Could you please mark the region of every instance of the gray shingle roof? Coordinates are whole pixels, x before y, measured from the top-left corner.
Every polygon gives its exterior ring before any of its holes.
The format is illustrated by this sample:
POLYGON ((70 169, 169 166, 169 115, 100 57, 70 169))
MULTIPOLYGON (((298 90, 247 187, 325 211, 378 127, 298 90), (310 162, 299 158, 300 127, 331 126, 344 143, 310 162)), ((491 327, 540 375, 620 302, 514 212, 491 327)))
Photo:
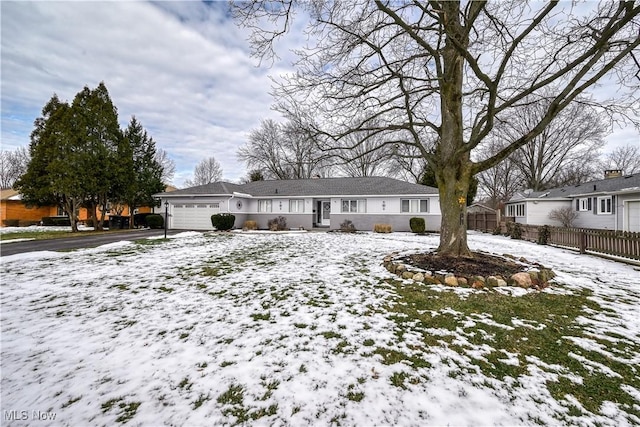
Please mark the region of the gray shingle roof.
POLYGON ((280 196, 332 196, 365 195, 369 196, 384 195, 416 195, 439 194, 436 188, 385 177, 360 177, 358 178, 327 178, 288 180, 257 181, 239 185, 230 183, 220 182, 179 190, 169 193, 162 193, 155 196, 206 195, 230 195, 234 192, 249 194, 255 197, 280 196))
POLYGON ((538 198, 561 198, 577 196, 586 194, 603 193, 613 193, 636 188, 640 193, 640 172, 636 174, 587 182, 582 184, 560 187, 543 191, 531 192, 523 197, 529 199, 538 198))

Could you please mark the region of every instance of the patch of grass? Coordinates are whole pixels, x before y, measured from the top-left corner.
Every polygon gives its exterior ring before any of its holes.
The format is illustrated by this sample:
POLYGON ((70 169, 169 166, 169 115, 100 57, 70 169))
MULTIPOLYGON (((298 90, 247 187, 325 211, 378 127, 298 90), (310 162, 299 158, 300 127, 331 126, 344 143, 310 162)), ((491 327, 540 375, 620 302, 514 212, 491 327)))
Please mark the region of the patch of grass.
POLYGON ((163 286, 159 286, 161 287, 157 288, 158 290, 163 292, 170 293, 174 291, 174 288, 167 287, 163 286))
POLYGON ((73 404, 81 400, 82 396, 78 396, 80 397, 70 399, 61 406, 63 408, 65 408, 72 405, 73 404))
POLYGON ((347 399, 355 402, 359 402, 362 401, 365 395, 364 392, 355 390, 357 385, 351 384, 347 387, 347 391, 346 395, 347 399))
POLYGON ((404 372, 394 372, 390 378, 390 381, 392 385, 399 388, 405 389, 407 388, 404 383, 409 377, 409 375, 404 372))
POLYGON ((372 339, 366 339, 363 341, 363 345, 366 346, 373 346, 375 343, 376 342, 372 339))
POLYGON ((321 335, 326 339, 339 338, 343 338, 342 335, 336 332, 332 331, 325 331, 318 334, 321 335))
POLYGON ((193 384, 189 381, 188 377, 184 377, 178 385, 178 388, 186 390, 190 390, 193 384))
MULTIPOLYGON (((593 338, 581 319, 597 318, 605 313, 607 317, 616 316, 613 312, 600 306, 592 299, 589 290, 576 291, 572 294, 534 292, 515 297, 490 290, 466 295, 462 298, 455 292, 436 290, 420 285, 388 281, 396 290, 395 304, 387 306, 388 317, 397 324, 396 336, 401 337, 405 330, 421 334, 424 345, 413 349, 411 355, 389 348, 378 348, 373 352, 381 355, 385 364, 408 362, 416 368, 415 362, 425 358, 431 347, 446 347, 459 353, 489 379, 504 381, 507 377, 515 379, 508 387, 515 389, 523 386, 517 379, 528 374, 528 365, 535 362, 541 370, 560 374, 557 381, 549 380, 546 385, 551 395, 570 412, 572 406, 564 397, 571 395, 590 413, 598 414, 605 401, 615 402, 631 416, 640 417, 637 401, 624 389, 627 385, 640 390, 640 371, 631 361, 640 351, 640 346, 626 337, 608 334, 606 339, 593 338), (568 374, 580 378, 578 383, 569 379, 568 374), (591 340, 595 345, 580 344, 591 340), (477 356, 480 348, 483 357, 477 356), (605 350, 596 351, 599 346, 605 350)), ((450 361, 449 377, 464 378, 475 372, 470 366, 450 361)), ((399 374, 391 378, 394 385, 403 386, 406 379, 399 374)), ((565 412, 555 414, 559 421, 570 422, 565 412)))
POLYGON ((180 334, 179 339, 183 340, 189 337, 189 333, 184 332, 180 334))
POLYGON ((194 410, 199 408, 205 402, 211 399, 209 394, 205 395, 201 393, 198 398, 193 402, 194 408, 194 410))
POLYGON ((270 312, 267 312, 263 313, 254 313, 249 316, 255 321, 263 320, 266 321, 270 320, 271 315, 270 312))
POLYGON ((245 388, 239 385, 231 384, 228 389, 217 397, 217 402, 221 404, 236 405, 240 405, 243 403, 245 388))
POLYGON ((124 397, 117 398, 111 399, 101 405, 102 412, 105 413, 111 411, 117 405, 118 413, 118 417, 116 418, 116 422, 125 423, 132 419, 135 415, 138 409, 142 402, 128 402, 124 401, 124 397))
POLYGON ((308 325, 304 323, 294 323, 294 326, 297 328, 303 329, 308 327, 308 325))

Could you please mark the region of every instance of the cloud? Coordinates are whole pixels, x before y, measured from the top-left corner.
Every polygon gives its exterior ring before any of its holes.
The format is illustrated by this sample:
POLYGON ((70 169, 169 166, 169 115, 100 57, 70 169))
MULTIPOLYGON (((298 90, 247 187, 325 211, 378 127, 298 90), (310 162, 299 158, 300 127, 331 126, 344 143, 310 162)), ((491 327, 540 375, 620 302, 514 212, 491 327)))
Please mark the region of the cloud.
POLYGON ((132 114, 136 116, 154 138, 159 147, 165 149, 177 164, 176 182, 190 174, 201 159, 214 155, 224 168, 224 178, 234 180, 244 175, 244 167, 236 158, 237 148, 244 143, 250 130, 258 126, 261 119, 279 117, 271 109, 270 82, 268 75, 289 71, 279 63, 273 68, 258 68, 256 60, 250 58, 246 32, 238 28, 229 17, 224 3, 178 2, 162 2, 154 4, 141 2, 2 2, 2 133, 3 149, 28 144, 33 121, 53 94, 70 101, 83 86, 95 87, 100 81, 104 81, 118 110, 121 126, 125 127, 132 114))
MULTIPOLYGON (((281 119, 271 108, 273 101, 269 77, 291 72, 294 56, 291 49, 305 45, 304 20, 294 21, 295 29, 277 45, 281 60, 269 67, 250 57, 248 30, 241 29, 231 20, 225 2, 127 2, 1 2, 1 55, 2 149, 11 149, 28 144, 33 122, 54 92, 69 102, 86 85, 93 87, 104 81, 118 110, 121 126, 125 127, 132 115, 136 116, 161 148, 165 149, 177 163, 175 183, 179 185, 191 175, 196 164, 203 158, 214 156, 222 165, 225 179, 236 180, 245 174, 245 167, 236 158, 237 148, 244 144, 250 130, 258 127, 261 120, 266 118, 281 119)), ((638 132, 630 127, 614 128, 614 133, 607 138, 611 146, 639 143, 638 132)))

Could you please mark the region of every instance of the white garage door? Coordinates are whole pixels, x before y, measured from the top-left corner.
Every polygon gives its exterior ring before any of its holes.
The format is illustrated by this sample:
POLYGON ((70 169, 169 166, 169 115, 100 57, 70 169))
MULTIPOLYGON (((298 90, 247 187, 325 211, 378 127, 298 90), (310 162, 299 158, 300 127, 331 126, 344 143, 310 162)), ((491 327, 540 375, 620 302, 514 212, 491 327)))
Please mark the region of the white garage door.
POLYGON ((211 215, 215 214, 220 212, 220 203, 198 204, 193 203, 191 204, 173 204, 172 215, 170 222, 170 228, 174 229, 195 230, 212 230, 211 215))
POLYGON ((627 202, 626 206, 627 210, 627 225, 628 223, 627 231, 636 232, 640 232, 640 201, 630 201, 632 202, 627 202))

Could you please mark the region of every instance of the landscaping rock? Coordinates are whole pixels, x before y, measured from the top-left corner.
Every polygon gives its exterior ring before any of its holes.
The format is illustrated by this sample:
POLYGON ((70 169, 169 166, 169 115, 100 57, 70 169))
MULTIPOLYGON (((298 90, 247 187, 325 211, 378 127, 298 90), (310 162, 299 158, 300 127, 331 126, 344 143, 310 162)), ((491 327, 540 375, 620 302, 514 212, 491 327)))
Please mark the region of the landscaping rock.
POLYGON ((413 279, 414 273, 408 271, 404 271, 402 274, 402 278, 405 279, 413 279))
POLYGON ((406 266, 403 264, 396 264, 395 270, 396 274, 401 275, 402 275, 402 273, 406 271, 406 266))
POLYGON ((497 287, 498 285, 498 278, 495 276, 490 276, 488 277, 487 277, 485 282, 486 286, 491 287, 497 287))
POLYGON ((457 287, 458 285, 458 280, 455 275, 451 274, 447 274, 444 278, 444 284, 448 286, 457 287))
POLYGON ((520 273, 512 274, 511 279, 514 283, 517 286, 525 289, 529 289, 532 285, 532 280, 530 274, 526 272, 522 272, 520 273))
POLYGON ((464 277, 459 277, 457 278, 458 284, 459 286, 464 287, 468 287, 468 280, 464 277))
POLYGON ((420 272, 414 274, 413 279, 414 281, 423 282, 425 278, 424 274, 420 272))
POLYGON ((499 287, 508 286, 508 284, 504 279, 499 276, 497 278, 497 286, 499 287))
POLYGON ((443 283, 436 278, 432 276, 425 276, 424 281, 424 283, 434 285, 440 285, 443 283))

